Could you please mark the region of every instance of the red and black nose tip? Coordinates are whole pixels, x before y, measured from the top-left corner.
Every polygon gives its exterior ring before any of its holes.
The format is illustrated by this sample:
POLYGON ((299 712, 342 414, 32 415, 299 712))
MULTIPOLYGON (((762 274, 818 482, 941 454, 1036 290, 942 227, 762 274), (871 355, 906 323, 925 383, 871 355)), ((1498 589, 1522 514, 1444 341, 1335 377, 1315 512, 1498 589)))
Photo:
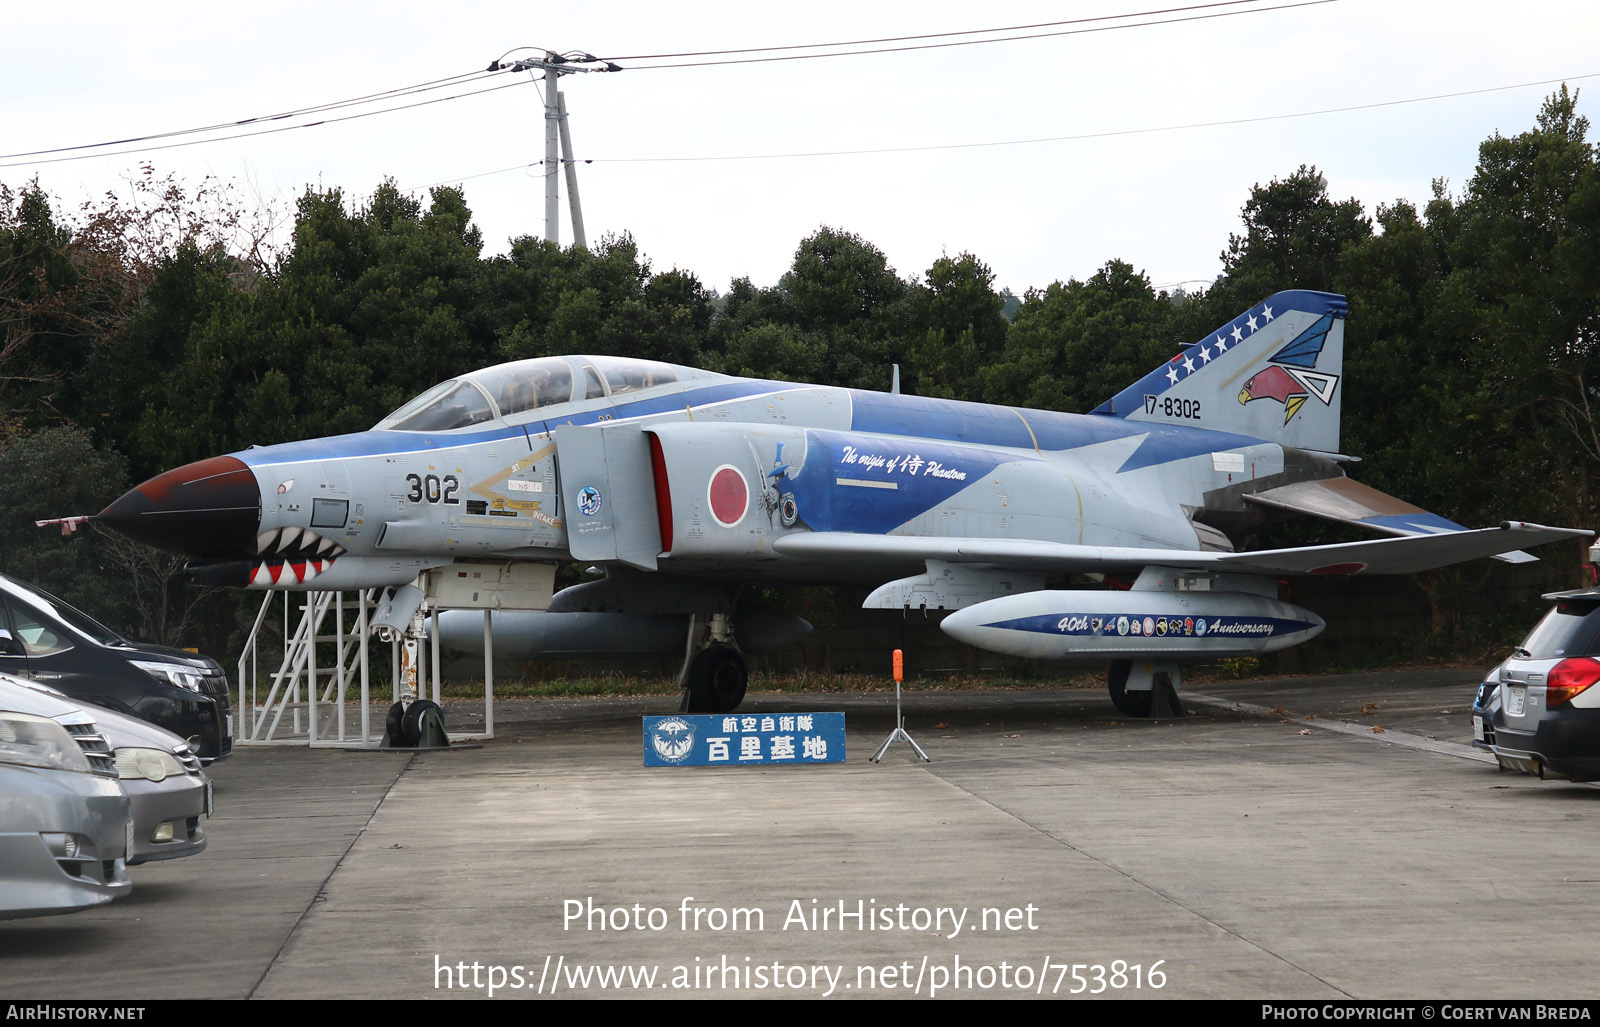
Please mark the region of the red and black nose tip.
POLYGON ((261 490, 253 473, 239 458, 219 455, 162 473, 129 491, 96 516, 95 520, 139 541, 171 552, 200 557, 254 556, 260 521, 261 490))

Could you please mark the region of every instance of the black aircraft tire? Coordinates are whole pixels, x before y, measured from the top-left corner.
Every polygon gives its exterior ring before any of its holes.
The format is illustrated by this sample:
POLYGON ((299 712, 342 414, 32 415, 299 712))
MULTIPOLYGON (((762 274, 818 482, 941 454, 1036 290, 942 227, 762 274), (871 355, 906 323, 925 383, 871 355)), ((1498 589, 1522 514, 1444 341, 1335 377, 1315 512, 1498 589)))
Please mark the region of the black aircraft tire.
POLYGON ((1111 662, 1108 678, 1109 691, 1114 707, 1125 716, 1139 718, 1151 717, 1152 709, 1153 691, 1127 691, 1126 684, 1131 672, 1131 661, 1124 660, 1111 662))
POLYGON ((747 668, 738 651, 728 647, 714 646, 696 655, 690 667, 688 687, 688 713, 723 713, 732 711, 740 705, 746 693, 748 678, 747 668))
POLYGON ((429 700, 420 699, 413 702, 403 715, 401 727, 402 735, 406 747, 415 747, 422 737, 421 719, 428 710, 438 711, 442 723, 442 711, 438 705, 429 700))
POLYGON ((402 724, 405 712, 404 703, 396 701, 388 710, 385 723, 387 747, 392 748, 398 748, 411 747, 404 739, 402 724))

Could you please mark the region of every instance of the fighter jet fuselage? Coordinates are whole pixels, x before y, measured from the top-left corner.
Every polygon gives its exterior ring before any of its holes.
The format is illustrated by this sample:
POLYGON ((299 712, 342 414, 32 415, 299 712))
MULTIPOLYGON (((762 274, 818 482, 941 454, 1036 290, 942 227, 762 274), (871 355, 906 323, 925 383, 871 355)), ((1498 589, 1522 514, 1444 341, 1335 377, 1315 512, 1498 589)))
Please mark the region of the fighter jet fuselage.
POLYGON ((824 566, 803 556, 785 556, 775 543, 791 534, 813 532, 999 539, 1183 550, 1203 547, 1187 511, 1204 508, 1206 494, 1242 480, 1282 475, 1286 448, 1198 427, 1153 427, 1116 419, 724 376, 669 365, 574 356, 526 362, 581 371, 597 366, 671 378, 663 384, 430 431, 395 426, 396 417, 370 432, 244 450, 167 472, 131 491, 98 519, 159 547, 197 557, 192 571, 210 583, 259 588, 346 588, 408 583, 420 567, 459 558, 617 560, 640 568, 743 574, 755 569, 762 578, 872 581, 908 559, 892 554, 824 566), (1213 452, 1237 453, 1239 469, 1216 469, 1213 452))

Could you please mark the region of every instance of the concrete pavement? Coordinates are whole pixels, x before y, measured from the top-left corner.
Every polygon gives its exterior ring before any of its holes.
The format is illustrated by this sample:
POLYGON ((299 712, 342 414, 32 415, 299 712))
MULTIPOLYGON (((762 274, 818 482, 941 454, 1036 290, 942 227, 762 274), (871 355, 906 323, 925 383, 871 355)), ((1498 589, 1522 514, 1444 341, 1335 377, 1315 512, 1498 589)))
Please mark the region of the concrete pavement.
POLYGON ((1590 926, 1597 789, 1501 774, 1468 748, 1472 671, 1429 671, 1193 685, 1186 719, 1138 722, 1117 717, 1103 691, 1051 689, 908 693, 907 727, 934 760, 923 765, 901 744, 878 766, 866 760, 892 727, 892 695, 750 696, 746 711, 846 710, 849 758, 842 766, 652 769, 640 766, 640 715, 665 711, 663 699, 515 701, 497 708, 498 737, 477 750, 407 755, 248 747, 214 768, 218 811, 203 855, 134 869, 130 898, 73 916, 0 923, 0 998, 389 998, 557 996, 764 997, 1062 996, 1079 986, 1113 998, 1590 998, 1600 944, 1590 926), (568 902, 603 912, 567 923, 568 902))

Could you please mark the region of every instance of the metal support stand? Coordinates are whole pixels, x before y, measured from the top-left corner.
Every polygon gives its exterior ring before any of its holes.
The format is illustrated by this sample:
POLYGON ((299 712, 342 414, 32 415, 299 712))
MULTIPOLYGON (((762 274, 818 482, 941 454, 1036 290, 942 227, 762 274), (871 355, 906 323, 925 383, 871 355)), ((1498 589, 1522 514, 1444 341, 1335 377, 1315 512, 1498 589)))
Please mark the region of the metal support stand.
POLYGON ((1187 715, 1178 695, 1170 674, 1157 674, 1153 683, 1152 696, 1151 716, 1158 718, 1181 718, 1187 715))
POLYGON ((271 686, 264 699, 258 693, 259 648, 265 617, 278 600, 269 593, 258 613, 239 662, 240 696, 235 744, 280 744, 339 745, 370 738, 370 690, 366 628, 374 595, 362 590, 350 601, 341 592, 313 591, 298 594, 303 601, 297 623, 288 602, 291 593, 283 592, 285 622, 283 652, 279 669, 270 675, 271 686), (352 735, 345 708, 359 682, 361 714, 360 736, 352 735), (323 627, 332 613, 333 634, 326 634, 323 627), (345 607, 358 611, 354 628, 345 607))
POLYGON ((895 728, 871 758, 872 762, 878 763, 889 748, 894 742, 903 740, 909 744, 918 756, 926 762, 932 761, 904 728, 904 719, 901 709, 901 681, 903 673, 903 662, 902 651, 897 649, 893 654, 893 664, 896 689, 896 703, 895 728))

